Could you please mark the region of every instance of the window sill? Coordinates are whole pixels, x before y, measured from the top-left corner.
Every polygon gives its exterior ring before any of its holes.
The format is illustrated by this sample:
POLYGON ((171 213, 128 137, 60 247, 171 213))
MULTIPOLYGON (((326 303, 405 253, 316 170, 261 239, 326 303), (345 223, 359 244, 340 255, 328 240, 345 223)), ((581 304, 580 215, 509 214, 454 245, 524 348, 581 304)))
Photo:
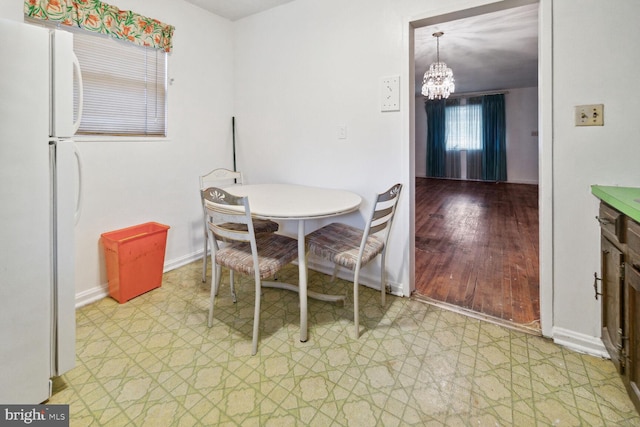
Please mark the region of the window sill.
POLYGON ((147 143, 156 142, 167 142, 171 139, 167 137, 155 136, 125 136, 93 135, 74 135, 73 138, 74 141, 79 143, 90 142, 132 142, 136 143, 141 142, 147 143))

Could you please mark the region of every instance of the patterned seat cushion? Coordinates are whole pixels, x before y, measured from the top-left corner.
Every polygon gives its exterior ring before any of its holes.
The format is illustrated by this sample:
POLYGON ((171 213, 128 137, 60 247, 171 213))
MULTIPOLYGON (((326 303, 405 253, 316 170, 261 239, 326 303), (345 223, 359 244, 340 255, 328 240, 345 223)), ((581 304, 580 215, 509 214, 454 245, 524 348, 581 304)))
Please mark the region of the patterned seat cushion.
MULTIPOLYGON (((355 268, 362 238, 363 230, 357 228, 352 226, 340 223, 332 223, 317 230, 307 236, 308 251, 310 253, 352 270, 355 268)), ((368 236, 366 246, 363 254, 362 265, 367 263, 383 251, 384 245, 383 241, 377 236, 368 236)))
MULTIPOLYGON (((277 232, 279 228, 279 224, 273 221, 260 219, 253 219, 254 230, 255 234, 268 233, 273 233, 277 232)), ((244 224, 232 223, 226 223, 221 225, 222 227, 233 230, 238 231, 246 231, 248 227, 244 224)))
MULTIPOLYGON (((296 259, 298 255, 297 248, 297 240, 289 237, 276 234, 266 234, 255 237, 259 256, 259 270, 261 279, 272 276, 279 271, 282 267, 296 259)), ((246 242, 234 242, 222 248, 216 252, 216 263, 222 266, 247 275, 254 275, 254 268, 251 250, 250 243, 246 242)))

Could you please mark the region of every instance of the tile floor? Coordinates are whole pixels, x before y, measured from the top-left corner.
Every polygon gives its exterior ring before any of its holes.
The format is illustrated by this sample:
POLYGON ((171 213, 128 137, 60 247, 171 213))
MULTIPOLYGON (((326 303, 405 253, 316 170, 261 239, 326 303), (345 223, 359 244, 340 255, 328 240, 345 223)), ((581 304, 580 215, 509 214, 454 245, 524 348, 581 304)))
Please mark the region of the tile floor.
MULTIPOLYGON (((610 361, 572 352, 539 337, 510 330, 406 298, 388 297, 386 308, 380 308, 378 292, 362 287, 361 339, 352 339, 351 307, 316 301, 309 302, 309 342, 299 343, 297 294, 279 289, 264 289, 260 343, 257 356, 250 356, 253 290, 251 281, 244 278, 238 286, 239 303, 233 304, 224 282, 217 301, 213 328, 206 328, 208 285, 200 283, 200 261, 165 274, 162 287, 121 305, 109 298, 77 310, 77 367, 54 382, 54 395, 48 403, 70 403, 71 426, 146 426, 376 426, 561 426, 640 425, 640 419, 610 361)), ((333 292, 341 291, 345 282, 330 283, 326 275, 310 272, 310 288, 333 292)), ((293 266, 282 273, 280 280, 297 280, 297 267, 293 266)))

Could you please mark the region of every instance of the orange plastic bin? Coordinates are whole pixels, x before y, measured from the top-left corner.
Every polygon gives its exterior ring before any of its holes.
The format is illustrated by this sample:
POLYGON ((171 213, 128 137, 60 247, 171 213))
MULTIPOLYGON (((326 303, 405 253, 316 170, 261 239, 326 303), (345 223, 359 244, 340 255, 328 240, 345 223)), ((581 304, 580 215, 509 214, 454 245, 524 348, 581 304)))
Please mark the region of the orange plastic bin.
POLYGON ((162 280, 167 234, 169 226, 153 222, 150 222, 101 234, 104 249, 110 296, 119 302, 123 303, 146 292, 161 286, 162 280))

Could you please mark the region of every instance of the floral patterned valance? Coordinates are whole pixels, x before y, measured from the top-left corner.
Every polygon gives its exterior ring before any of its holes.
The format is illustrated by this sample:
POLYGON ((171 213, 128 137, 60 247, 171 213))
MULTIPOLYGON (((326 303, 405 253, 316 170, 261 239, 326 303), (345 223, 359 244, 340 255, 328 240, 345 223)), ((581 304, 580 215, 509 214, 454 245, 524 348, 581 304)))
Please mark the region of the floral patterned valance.
POLYGON ((170 52, 172 48, 172 38, 174 27, 151 18, 145 17, 131 11, 123 11, 114 6, 109 5, 98 0, 24 0, 24 12, 26 16, 38 19, 55 21, 70 26, 77 26, 89 31, 105 34, 118 39, 127 40, 141 46, 146 46, 170 52))

